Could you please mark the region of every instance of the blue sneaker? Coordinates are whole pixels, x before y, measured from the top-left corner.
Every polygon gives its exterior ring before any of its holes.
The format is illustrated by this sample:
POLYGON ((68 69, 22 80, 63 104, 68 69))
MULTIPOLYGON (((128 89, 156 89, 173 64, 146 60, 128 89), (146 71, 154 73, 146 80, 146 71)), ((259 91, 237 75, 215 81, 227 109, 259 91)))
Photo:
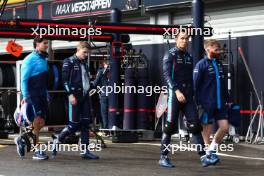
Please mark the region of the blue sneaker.
POLYGON ((24 157, 25 155, 25 143, 23 139, 22 140, 21 136, 17 137, 14 139, 14 141, 17 147, 17 152, 20 157, 24 157))
POLYGON ((213 165, 216 165, 219 161, 220 163, 220 160, 218 156, 217 156, 215 152, 211 151, 210 152, 209 156, 211 161, 213 165))
POLYGON ((45 152, 40 151, 36 151, 33 156, 32 158, 36 160, 46 160, 50 158, 44 153, 45 152))
POLYGON ((200 157, 201 163, 203 167, 206 167, 210 165, 213 165, 213 163, 208 155, 204 155, 200 157))
POLYGON ((165 155, 161 155, 161 157, 159 161, 159 165, 163 167, 171 168, 175 167, 171 162, 169 158, 167 158, 169 157, 165 155))
POLYGON ((94 154, 93 154, 88 151, 83 154, 81 154, 81 157, 84 159, 90 159, 95 160, 100 158, 96 155, 94 154))
POLYGON ((210 153, 210 154, 203 155, 200 159, 203 167, 206 167, 210 165, 216 165, 219 161, 220 163, 220 160, 216 154, 217 153, 211 152, 210 153))

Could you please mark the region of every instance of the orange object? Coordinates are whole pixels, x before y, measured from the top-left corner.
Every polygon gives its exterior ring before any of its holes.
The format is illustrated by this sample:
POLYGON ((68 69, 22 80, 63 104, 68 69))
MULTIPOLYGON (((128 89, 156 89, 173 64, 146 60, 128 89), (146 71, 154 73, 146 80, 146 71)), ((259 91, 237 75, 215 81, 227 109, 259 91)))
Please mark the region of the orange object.
POLYGON ((7 52, 17 57, 19 57, 21 54, 23 50, 23 47, 20 45, 11 40, 11 41, 8 42, 6 49, 7 52))
POLYGON ((37 8, 38 8, 38 19, 42 19, 43 15, 43 9, 42 4, 39 4, 37 8))

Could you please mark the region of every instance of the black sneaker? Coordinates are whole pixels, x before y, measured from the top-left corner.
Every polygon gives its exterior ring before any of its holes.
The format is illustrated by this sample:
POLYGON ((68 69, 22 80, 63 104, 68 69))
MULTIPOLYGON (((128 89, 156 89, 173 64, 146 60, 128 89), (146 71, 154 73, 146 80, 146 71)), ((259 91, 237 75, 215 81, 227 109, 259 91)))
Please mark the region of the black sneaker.
POLYGON ((25 143, 23 139, 22 140, 21 136, 17 137, 14 139, 14 141, 17 147, 17 152, 20 157, 24 157, 25 155, 25 143))
POLYGON ((56 135, 52 135, 53 140, 52 147, 52 157, 54 158, 57 154, 57 148, 59 144, 58 136, 56 135))

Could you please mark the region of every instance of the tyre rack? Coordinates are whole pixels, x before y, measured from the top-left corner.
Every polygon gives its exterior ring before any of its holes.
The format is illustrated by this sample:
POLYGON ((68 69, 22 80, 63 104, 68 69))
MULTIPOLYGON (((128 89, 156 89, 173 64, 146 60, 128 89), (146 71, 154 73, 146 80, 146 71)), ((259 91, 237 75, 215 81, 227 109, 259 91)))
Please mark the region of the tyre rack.
MULTIPOLYGON (((14 114, 9 111, 11 111, 10 108, 12 108, 10 104, 11 103, 10 99, 10 95, 13 94, 17 94, 17 92, 16 87, 0 87, 1 102, 0 107, 1 114, 0 118, 3 119, 3 128, 6 124, 7 123, 12 123, 13 115, 14 114), (3 103, 3 95, 7 95, 6 100, 7 101, 3 103), (5 122, 4 124, 5 120, 7 120, 6 123, 5 122), (5 103, 6 107, 4 105, 5 103)), ((5 64, 16 65, 16 61, 0 61, 0 65, 5 64)), ((4 139, 5 138, 7 137, 6 134, 8 133, 6 129, 4 127, 2 132, 1 130, 0 132, 4 139)))

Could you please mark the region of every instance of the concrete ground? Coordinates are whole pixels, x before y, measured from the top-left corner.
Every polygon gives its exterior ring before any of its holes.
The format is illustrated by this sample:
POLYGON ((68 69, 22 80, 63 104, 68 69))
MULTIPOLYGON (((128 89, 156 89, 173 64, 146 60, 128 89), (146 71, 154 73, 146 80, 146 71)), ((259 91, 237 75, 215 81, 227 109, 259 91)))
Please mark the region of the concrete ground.
MULTIPOLYGON (((144 142, 131 144, 107 143, 107 148, 95 153, 101 158, 95 161, 81 159, 78 152, 60 152, 56 158, 45 161, 36 161, 31 159, 33 153, 26 153, 26 156, 22 161, 18 156, 16 152, 16 146, 14 145, 12 140, 0 140, 0 176, 42 176, 46 175, 67 176, 83 175, 94 176, 133 176, 137 175, 152 176, 203 176, 207 175, 218 176, 226 176, 230 175, 249 176, 247 175, 258 176, 263 175, 264 171, 264 146, 253 147, 243 144, 235 145, 234 152, 225 152, 220 157, 222 162, 217 165, 204 168, 202 167, 199 161, 198 155, 194 152, 181 152, 179 151, 171 155, 172 162, 177 166, 171 169, 163 168, 158 165, 159 153, 159 146, 158 141, 152 142, 144 142)), ((179 143, 174 140, 174 144, 179 143)))

